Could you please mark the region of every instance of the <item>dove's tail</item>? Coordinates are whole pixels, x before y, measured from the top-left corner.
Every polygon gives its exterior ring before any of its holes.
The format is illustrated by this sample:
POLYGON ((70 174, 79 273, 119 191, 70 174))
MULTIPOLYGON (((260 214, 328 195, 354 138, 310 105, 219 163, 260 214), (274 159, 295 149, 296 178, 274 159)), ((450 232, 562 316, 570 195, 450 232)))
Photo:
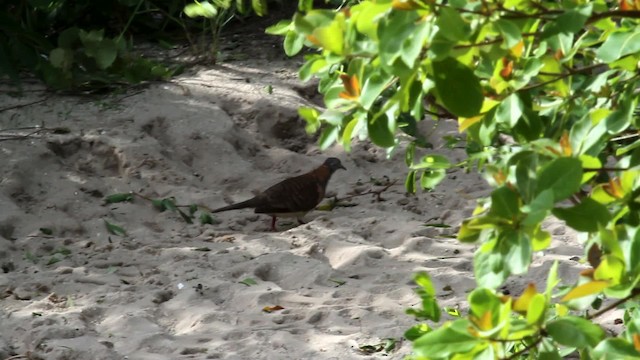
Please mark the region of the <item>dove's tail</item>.
POLYGON ((257 198, 254 197, 254 198, 241 202, 222 207, 211 211, 211 213, 215 213, 233 210, 239 209, 250 208, 255 208, 257 205, 257 198))

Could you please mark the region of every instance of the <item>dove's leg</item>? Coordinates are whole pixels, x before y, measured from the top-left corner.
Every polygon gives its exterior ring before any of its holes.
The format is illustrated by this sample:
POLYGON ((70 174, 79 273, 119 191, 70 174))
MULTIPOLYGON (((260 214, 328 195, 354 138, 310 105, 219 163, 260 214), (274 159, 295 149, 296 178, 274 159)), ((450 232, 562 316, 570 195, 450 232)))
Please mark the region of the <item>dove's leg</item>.
POLYGON ((271 229, 271 231, 277 231, 276 228, 276 221, 277 217, 276 216, 272 216, 271 229))
POLYGON ((305 220, 304 222, 303 219, 301 217, 297 217, 297 220, 300 225, 306 224, 305 220))

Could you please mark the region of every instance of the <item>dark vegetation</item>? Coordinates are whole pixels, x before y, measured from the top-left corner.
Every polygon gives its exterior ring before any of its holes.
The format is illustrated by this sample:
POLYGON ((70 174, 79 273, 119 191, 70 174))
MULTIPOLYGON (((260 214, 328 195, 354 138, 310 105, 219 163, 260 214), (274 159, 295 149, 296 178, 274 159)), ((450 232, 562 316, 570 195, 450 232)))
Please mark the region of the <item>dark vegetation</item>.
MULTIPOLYGON (((142 81, 165 79, 182 71, 186 62, 215 62, 218 49, 218 41, 222 27, 234 21, 241 21, 247 17, 267 14, 267 0, 215 0, 211 3, 205 2, 193 3, 183 0, 119 0, 115 1, 67 0, 22 0, 15 2, 3 2, 0 6, 0 79, 9 81, 19 89, 24 80, 35 77, 44 82, 49 88, 59 90, 109 90, 121 85, 138 83, 142 81), (141 50, 143 44, 155 46, 159 51, 141 50)), ((268 5, 279 8, 279 0, 268 5)))

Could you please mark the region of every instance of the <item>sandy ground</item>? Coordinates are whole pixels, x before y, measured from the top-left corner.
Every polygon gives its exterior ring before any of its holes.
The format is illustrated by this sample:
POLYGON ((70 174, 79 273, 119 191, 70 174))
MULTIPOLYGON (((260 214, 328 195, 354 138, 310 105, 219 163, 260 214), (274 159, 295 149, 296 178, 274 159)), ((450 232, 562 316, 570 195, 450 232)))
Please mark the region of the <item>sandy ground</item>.
MULTIPOLYGON (((143 91, 120 95, 81 98, 49 97, 40 103, 0 112, 0 135, 29 134, 33 130, 8 130, 41 124, 48 128, 63 127, 71 131, 66 135, 44 131, 22 139, 0 140, 0 360, 10 357, 36 359, 316 359, 401 358, 410 353, 410 342, 401 340, 404 331, 417 322, 403 311, 420 303, 411 280, 415 271, 428 271, 434 279, 441 305, 465 310, 465 295, 475 287, 472 270, 473 247, 463 245, 452 239, 461 221, 488 191, 482 178, 455 168, 437 190, 407 196, 402 185, 406 171, 401 150, 386 159, 386 153, 366 142, 355 142, 351 154, 336 146, 321 154, 296 113, 297 107, 317 101, 295 75, 300 59, 286 60, 277 46, 279 39, 259 38, 245 41, 243 50, 227 50, 222 64, 198 69, 169 83, 153 85, 143 91), (329 185, 329 195, 341 197, 382 188, 371 181, 400 180, 382 194, 382 201, 371 195, 353 197, 350 206, 309 213, 305 226, 281 219, 278 232, 268 232, 270 218, 245 210, 216 214, 214 224, 186 223, 177 212, 156 210, 150 202, 137 197, 130 203, 104 204, 106 195, 133 191, 152 198, 175 197, 177 204, 203 204, 213 208, 249 198, 254 191, 318 166, 328 156, 338 156, 349 171, 337 171, 329 185), (365 355, 359 347, 379 344, 389 337, 399 340, 394 351, 365 355), (124 237, 108 233, 104 220, 126 229, 124 237), (445 223, 451 228, 425 227, 425 223, 445 223), (270 313, 262 311, 270 305, 284 308, 270 313)), ((584 266, 578 260, 583 250, 562 223, 552 221, 546 226, 555 236, 550 250, 536 256, 530 275, 510 279, 503 289, 516 295, 531 281, 542 284, 553 260, 560 260, 560 277, 571 284, 584 266)), ((442 136, 457 135, 455 122, 423 122, 421 130, 434 145, 432 152, 449 156, 454 161, 464 158, 464 150, 444 148, 442 136)), ((0 108, 39 100, 47 94, 33 90, 20 99, 0 94, 0 108)))

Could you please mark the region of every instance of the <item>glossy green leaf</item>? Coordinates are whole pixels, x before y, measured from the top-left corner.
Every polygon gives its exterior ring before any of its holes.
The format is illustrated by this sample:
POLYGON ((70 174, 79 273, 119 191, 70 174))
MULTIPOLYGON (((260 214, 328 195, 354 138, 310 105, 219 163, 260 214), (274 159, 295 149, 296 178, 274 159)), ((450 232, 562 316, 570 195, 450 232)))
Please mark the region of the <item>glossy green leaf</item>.
POLYGON ((262 16, 267 14, 268 10, 267 5, 267 0, 251 0, 252 7, 254 11, 258 16, 262 16))
POLYGON ((340 25, 337 21, 333 21, 327 26, 317 28, 313 31, 312 35, 316 42, 324 49, 331 52, 337 55, 343 54, 344 39, 343 38, 343 31, 340 25))
POLYGON ((604 331, 597 325, 581 317, 573 316, 570 315, 549 321, 546 326, 548 334, 557 342, 562 345, 579 348, 583 348, 596 346, 600 341, 604 339, 605 335, 604 331))
POLYGON ((582 165, 579 159, 565 157, 561 157, 553 160, 544 167, 540 172, 538 176, 537 193, 539 193, 550 188, 553 192, 555 202, 563 200, 574 194, 579 190, 582 177, 582 165))
POLYGON ((301 51, 304 44, 305 38, 304 34, 297 33, 293 31, 290 31, 286 33, 283 46, 287 56, 293 56, 297 54, 301 51))
POLYGON ((405 180, 405 188, 407 192, 412 194, 416 192, 416 170, 412 170, 408 172, 408 173, 405 180))
POLYGON ((505 260, 503 255, 497 252, 491 251, 491 243, 484 243, 476 252, 474 255, 474 275, 479 286, 494 289, 502 285, 502 284, 510 273, 505 265, 505 260))
POLYGON ((431 331, 430 327, 426 323, 422 323, 417 325, 412 326, 409 330, 405 331, 404 336, 407 340, 412 341, 416 340, 430 331, 431 331))
POLYGON ((620 30, 610 34, 596 53, 597 58, 605 62, 612 62, 624 56, 640 51, 640 29, 636 27, 634 30, 620 30))
POLYGON ((509 220, 514 220, 520 213, 520 199, 517 193, 513 190, 506 186, 501 186, 492 192, 491 197, 491 205, 490 214, 496 216, 509 220))
POLYGON ((476 77, 471 69, 451 57, 448 57, 440 61, 433 62, 433 76, 439 96, 444 105, 449 111, 458 116, 465 117, 471 117, 476 115, 480 112, 484 99, 478 78, 476 77))
POLYGON ((464 353, 469 351, 475 347, 481 340, 469 334, 467 329, 470 324, 466 319, 455 320, 451 325, 442 327, 427 333, 415 340, 413 351, 416 356, 430 358, 440 358, 447 357, 452 354, 459 353, 464 353))
POLYGON ((320 125, 319 117, 319 113, 316 109, 308 107, 299 107, 298 112, 299 116, 303 118, 306 122, 305 130, 309 134, 315 133, 319 129, 320 125))
POLYGON ((640 353, 633 344, 622 338, 608 338, 598 344, 593 351, 594 356, 599 359, 609 360, 620 359, 636 359, 640 358, 640 353))
POLYGON ((391 147, 395 145, 395 131, 396 127, 395 120, 389 118, 386 114, 382 114, 382 115, 372 120, 367 122, 367 129, 370 137, 373 142, 377 145, 383 147, 391 147))
POLYGON ((459 12, 450 7, 442 7, 436 23, 439 29, 439 34, 440 34, 449 40, 456 42, 466 40, 470 34, 470 27, 462 18, 459 12))
POLYGON ((446 171, 443 169, 429 169, 422 171, 420 178, 420 185, 422 189, 433 189, 441 182, 446 178, 446 171))
POLYGON ((567 225, 579 231, 590 232, 598 231, 600 227, 604 227, 612 217, 606 207, 598 202, 590 198, 583 198, 579 204, 571 207, 561 208, 556 208, 552 211, 554 215, 560 219, 565 221, 567 225))
POLYGON ((592 13, 593 8, 591 3, 586 4, 567 11, 559 16, 546 27, 543 32, 542 37, 545 38, 564 33, 575 33, 581 30, 592 13))
POLYGON ((620 283, 625 272, 625 263, 623 260, 616 257, 612 255, 606 255, 601 258, 601 262, 597 267, 594 273, 594 280, 603 280, 608 281, 612 285, 616 285, 620 283))
POLYGON ((369 76, 366 80, 362 89, 360 97, 360 103, 364 109, 369 110, 375 101, 380 95, 385 88, 391 78, 378 72, 369 76))
POLYGON ((532 254, 532 246, 530 237, 522 231, 515 231, 510 233, 505 232, 500 240, 501 242, 501 251, 504 255, 503 261, 505 262, 505 266, 511 274, 521 274, 526 272, 531 262, 532 254))
POLYGON ((323 130, 318 141, 319 146, 322 150, 326 149, 332 145, 337 139, 339 134, 339 127, 331 125, 323 129, 323 130))
POLYGON ((531 226, 535 225, 543 221, 553 208, 554 202, 554 197, 552 189, 547 189, 538 194, 531 202, 531 203, 523 207, 522 211, 527 214, 524 220, 522 224, 531 226))
POLYGON ((290 20, 280 20, 279 22, 266 28, 265 33, 272 35, 283 35, 287 34, 291 29, 292 31, 292 21, 290 20))
POLYGON ((418 309, 411 308, 406 310, 407 314, 414 316, 419 319, 425 319, 437 322, 440 320, 441 310, 438 305, 435 297, 436 293, 430 278, 428 274, 424 272, 420 272, 414 276, 414 280, 419 287, 416 292, 422 300, 422 307, 418 309))
POLYGON ((498 123, 502 123, 512 127, 516 125, 523 113, 523 109, 524 105, 516 93, 510 95, 501 102, 496 111, 495 118, 498 123))
POLYGON ((184 13, 189 17, 193 18, 198 17, 213 18, 217 16, 218 12, 217 8, 212 4, 207 1, 200 2, 196 2, 188 4, 184 7, 184 13))
POLYGON ((522 39, 521 31, 516 24, 512 21, 504 19, 500 19, 492 23, 498 29, 505 40, 505 43, 508 48, 511 48, 517 45, 522 39))

